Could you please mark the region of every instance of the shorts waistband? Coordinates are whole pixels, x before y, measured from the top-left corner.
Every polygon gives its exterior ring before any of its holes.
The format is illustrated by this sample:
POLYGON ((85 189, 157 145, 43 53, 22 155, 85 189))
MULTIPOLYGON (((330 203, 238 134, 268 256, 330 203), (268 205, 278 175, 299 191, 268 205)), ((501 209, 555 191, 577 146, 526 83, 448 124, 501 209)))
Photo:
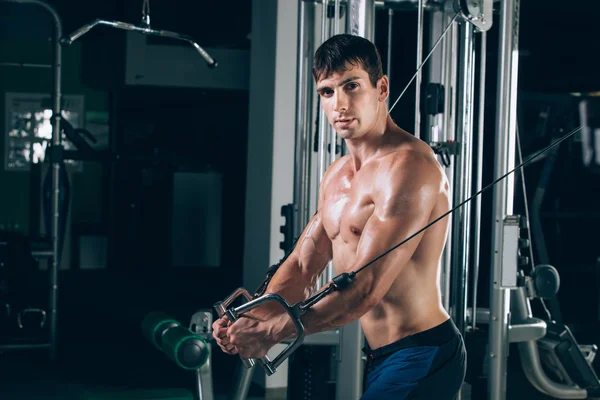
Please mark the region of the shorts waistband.
POLYGON ((374 360, 382 357, 386 357, 395 352, 402 349, 420 346, 441 346, 454 338, 460 334, 452 319, 449 319, 439 325, 429 329, 403 338, 397 341, 373 350, 367 345, 361 350, 366 354, 369 359, 374 360))

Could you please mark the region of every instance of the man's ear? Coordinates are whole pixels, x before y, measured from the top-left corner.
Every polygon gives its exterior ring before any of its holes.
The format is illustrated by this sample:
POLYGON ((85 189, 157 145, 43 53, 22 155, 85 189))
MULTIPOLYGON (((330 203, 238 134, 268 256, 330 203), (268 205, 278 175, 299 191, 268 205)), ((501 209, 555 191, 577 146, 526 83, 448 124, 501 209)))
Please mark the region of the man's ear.
POLYGON ((383 75, 378 81, 377 85, 379 94, 378 100, 381 102, 385 102, 387 99, 389 95, 389 80, 387 76, 383 75))

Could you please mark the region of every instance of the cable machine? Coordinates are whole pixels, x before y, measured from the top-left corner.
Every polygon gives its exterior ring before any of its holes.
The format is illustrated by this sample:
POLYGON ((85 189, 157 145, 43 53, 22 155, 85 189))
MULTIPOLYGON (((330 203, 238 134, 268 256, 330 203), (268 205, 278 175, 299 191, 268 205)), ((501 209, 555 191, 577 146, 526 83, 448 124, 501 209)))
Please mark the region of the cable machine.
MULTIPOLYGON (((494 177, 501 177, 516 166, 517 134, 516 120, 518 68, 519 0, 434 1, 430 0, 338 1, 299 1, 299 16, 294 204, 290 206, 294 238, 298 237, 316 208, 319 183, 325 168, 345 151, 320 110, 311 73, 312 56, 320 44, 335 33, 352 33, 374 41, 375 15, 378 10, 388 10, 388 53, 387 73, 393 85, 404 87, 401 97, 412 82, 416 85, 414 134, 429 143, 445 167, 453 192, 453 207, 482 189, 484 137, 487 31, 494 28, 499 32, 496 107, 494 177), (412 12, 417 17, 416 72, 406 87, 394 76, 390 58, 393 39, 393 15, 399 12, 412 12), (426 13, 429 19, 429 43, 423 43, 426 13), (427 66, 428 81, 423 80, 422 69, 427 66)), ((528 216, 514 215, 513 205, 515 180, 512 174, 494 186, 493 197, 489 309, 477 308, 482 219, 480 196, 458 209, 451 217, 451 226, 442 263, 442 282, 443 302, 463 336, 487 330, 485 357, 488 397, 499 400, 506 398, 506 384, 508 349, 509 343, 519 343, 522 364, 528 379, 539 391, 557 398, 585 398, 597 389, 599 382, 591 366, 595 353, 594 346, 579 346, 566 327, 531 316, 530 300, 551 297, 558 291, 559 279, 555 268, 548 265, 533 265, 527 271, 528 259, 522 255, 529 247, 528 216), (555 373, 552 380, 542 367, 543 363, 554 366, 555 373), (545 276, 547 285, 541 283, 541 276, 545 276)), ((334 333, 341 338, 337 355, 339 370, 350 369, 338 374, 336 398, 358 398, 361 390, 360 380, 362 363, 358 363, 363 335, 358 325, 351 324, 334 333)), ((329 265, 318 283, 317 290, 333 278, 332 265, 329 265)), ((328 332, 311 339, 317 343, 331 343, 328 332)))

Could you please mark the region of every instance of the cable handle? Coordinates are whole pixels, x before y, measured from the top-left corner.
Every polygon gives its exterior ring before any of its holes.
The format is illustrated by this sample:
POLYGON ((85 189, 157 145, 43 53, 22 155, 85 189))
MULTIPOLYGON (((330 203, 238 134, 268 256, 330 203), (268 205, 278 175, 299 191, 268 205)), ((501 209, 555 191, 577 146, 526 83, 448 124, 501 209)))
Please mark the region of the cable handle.
POLYGON ((296 328, 296 338, 280 353, 271 361, 266 355, 260 359, 247 359, 241 357, 243 364, 246 368, 251 368, 257 363, 263 368, 268 376, 272 375, 277 371, 277 367, 284 361, 303 343, 305 330, 300 318, 302 314, 299 307, 290 305, 284 298, 276 294, 267 294, 253 299, 247 290, 243 288, 238 288, 229 296, 224 301, 215 303, 214 307, 220 317, 227 316, 232 322, 236 321, 246 313, 268 302, 275 302, 281 305, 290 317, 296 328), (242 296, 248 301, 239 307, 230 307, 236 300, 242 296))
MULTIPOLYGON (((249 293, 245 288, 238 288, 230 295, 226 299, 222 301, 216 302, 213 306, 219 317, 220 318, 225 315, 229 316, 227 312, 229 307, 240 297, 242 296, 248 301, 253 300, 249 293)), ((252 359, 247 359, 240 356, 240 358, 245 368, 249 369, 255 366, 256 362, 252 359)), ((232 320, 233 323, 238 318, 232 320)))

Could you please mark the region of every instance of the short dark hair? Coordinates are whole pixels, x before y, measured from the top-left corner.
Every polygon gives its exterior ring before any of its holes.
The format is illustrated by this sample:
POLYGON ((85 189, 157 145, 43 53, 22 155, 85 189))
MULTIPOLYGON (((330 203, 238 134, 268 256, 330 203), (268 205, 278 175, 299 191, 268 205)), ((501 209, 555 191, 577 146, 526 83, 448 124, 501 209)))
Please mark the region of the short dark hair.
POLYGON ((374 87, 377 85, 377 81, 383 76, 382 64, 380 55, 376 47, 371 41, 359 36, 347 34, 340 34, 331 37, 320 46, 315 53, 313 61, 313 75, 316 82, 322 77, 326 77, 333 72, 343 72, 346 68, 346 63, 348 62, 355 66, 362 66, 369 76, 371 82, 374 87))

